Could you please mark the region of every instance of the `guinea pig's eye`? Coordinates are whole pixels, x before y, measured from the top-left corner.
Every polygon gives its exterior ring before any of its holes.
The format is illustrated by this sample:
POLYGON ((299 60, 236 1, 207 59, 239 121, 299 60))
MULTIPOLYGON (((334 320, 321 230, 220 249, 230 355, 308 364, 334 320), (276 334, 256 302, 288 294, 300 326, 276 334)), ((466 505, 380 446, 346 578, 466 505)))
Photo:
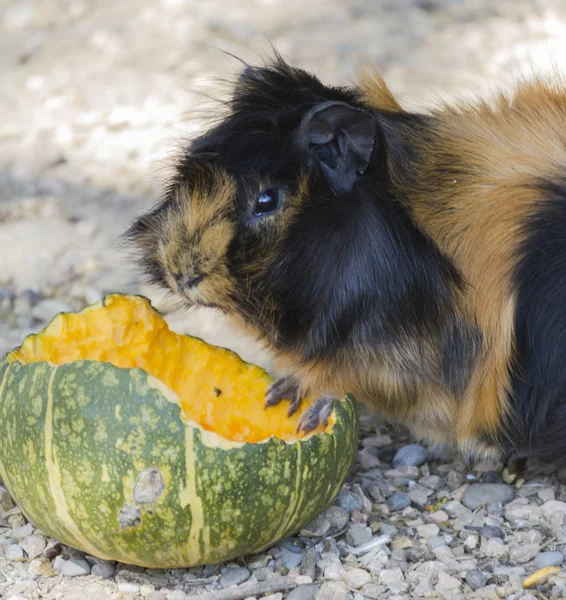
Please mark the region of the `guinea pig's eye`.
POLYGON ((282 192, 281 189, 267 189, 260 193, 256 200, 254 208, 254 216, 260 217, 273 212, 279 208, 281 199, 282 192))

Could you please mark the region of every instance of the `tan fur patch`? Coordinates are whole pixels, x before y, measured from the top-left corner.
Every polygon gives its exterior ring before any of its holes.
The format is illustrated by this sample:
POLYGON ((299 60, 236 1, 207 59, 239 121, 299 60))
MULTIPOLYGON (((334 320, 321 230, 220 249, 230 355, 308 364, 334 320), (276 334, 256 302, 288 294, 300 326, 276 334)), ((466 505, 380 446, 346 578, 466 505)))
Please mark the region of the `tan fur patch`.
POLYGON ((402 108, 389 89, 381 75, 375 67, 365 67, 361 72, 359 76, 359 87, 363 93, 364 99, 367 103, 380 110, 394 112, 403 112, 402 108))
POLYGON ((181 186, 177 189, 174 197, 175 205, 166 215, 162 228, 158 252, 169 285, 176 292, 186 296, 188 300, 200 300, 221 305, 228 302, 234 284, 230 279, 226 259, 226 251, 235 233, 234 221, 236 190, 234 182, 223 170, 210 168, 202 173, 190 187, 181 186), (191 292, 188 297, 176 279, 177 275, 185 275, 189 277, 206 276, 197 291, 191 292))
POLYGON ((541 195, 532 185, 541 177, 555 177, 560 165, 566 164, 566 95, 539 82, 522 87, 511 101, 501 97, 491 106, 462 107, 435 113, 440 122, 437 146, 421 148, 425 159, 420 175, 420 185, 411 199, 414 215, 423 228, 455 262, 470 285, 462 301, 462 310, 477 322, 485 337, 484 354, 472 378, 457 419, 458 441, 463 447, 480 433, 494 433, 509 410, 507 399, 512 368, 515 301, 512 276, 520 257, 519 248, 523 235, 522 227, 527 217, 536 211, 541 195), (460 168, 461 174, 446 180, 442 166, 448 164, 460 168))

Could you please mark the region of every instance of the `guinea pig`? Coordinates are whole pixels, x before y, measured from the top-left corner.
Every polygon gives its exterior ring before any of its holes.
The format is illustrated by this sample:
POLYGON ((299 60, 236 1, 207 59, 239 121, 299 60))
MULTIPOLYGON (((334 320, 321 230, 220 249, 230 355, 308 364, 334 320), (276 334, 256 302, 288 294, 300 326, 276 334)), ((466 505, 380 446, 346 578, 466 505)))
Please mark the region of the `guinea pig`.
POLYGON ((125 235, 139 251, 141 263, 150 280, 179 296, 187 306, 216 306, 271 348, 281 375, 267 391, 266 407, 288 400, 293 414, 307 395, 316 398, 303 415, 299 428, 308 432, 327 419, 336 400, 348 392, 386 418, 406 423, 421 440, 453 445, 468 454, 560 458, 566 451, 566 112, 565 88, 538 81, 520 84, 513 96, 440 108, 422 114, 403 110, 376 71, 367 71, 355 87, 328 87, 314 76, 277 58, 265 66, 245 68, 236 82, 222 119, 188 145, 177 161, 160 203, 136 221, 125 235))

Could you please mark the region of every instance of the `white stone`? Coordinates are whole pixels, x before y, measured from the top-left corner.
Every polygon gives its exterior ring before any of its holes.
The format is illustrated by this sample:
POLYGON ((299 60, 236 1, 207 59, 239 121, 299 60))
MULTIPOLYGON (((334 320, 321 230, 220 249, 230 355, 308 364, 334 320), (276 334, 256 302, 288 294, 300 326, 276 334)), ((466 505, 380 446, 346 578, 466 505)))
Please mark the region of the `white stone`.
POLYGON ((348 589, 344 583, 340 582, 326 582, 322 584, 322 585, 318 593, 317 592, 316 600, 346 600, 347 598, 348 589))
POLYGON ((443 571, 440 571, 438 575, 437 591, 441 594, 445 595, 451 593, 459 592, 461 587, 461 582, 443 571))
POLYGON ((503 540, 497 538, 493 538, 488 540, 485 544, 482 544, 482 550, 484 555, 490 558, 500 558, 507 555, 509 552, 509 548, 504 544, 503 540))
POLYGON ((554 500, 549 500, 543 504, 540 508, 543 517, 549 522, 552 527, 558 527, 566 524, 566 503, 554 500))
POLYGON ((379 576, 379 583, 383 584, 391 591, 395 593, 405 593, 410 587, 406 580, 400 568, 382 570, 379 576))
POLYGON ((356 589, 361 588, 365 584, 371 582, 371 576, 368 572, 363 569, 355 568, 348 571, 342 572, 342 578, 345 583, 349 587, 356 589))
POLYGON ((441 510, 438 510, 426 516, 426 520, 432 523, 438 524, 447 522, 449 519, 449 517, 447 513, 441 510))
POLYGON ((429 538, 434 537, 438 535, 440 531, 439 526, 431 522, 430 524, 418 526, 417 531, 418 535, 424 538, 429 538))

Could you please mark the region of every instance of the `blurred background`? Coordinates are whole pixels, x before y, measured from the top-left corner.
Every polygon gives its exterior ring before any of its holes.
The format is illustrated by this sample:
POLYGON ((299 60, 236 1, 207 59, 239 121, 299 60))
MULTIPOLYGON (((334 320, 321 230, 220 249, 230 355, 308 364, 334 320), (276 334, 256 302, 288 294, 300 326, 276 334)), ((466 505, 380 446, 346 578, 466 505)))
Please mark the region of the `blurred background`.
POLYGON ((173 312, 166 298, 143 284, 116 240, 132 219, 151 204, 165 172, 167 160, 186 138, 199 132, 203 110, 215 110, 207 96, 222 97, 225 88, 219 82, 233 78, 241 65, 223 50, 252 63, 269 54, 271 42, 286 59, 316 73, 326 82, 344 84, 355 81, 357 68, 370 62, 379 68, 393 92, 406 107, 423 108, 449 100, 469 98, 503 88, 535 71, 546 75, 563 66, 566 55, 566 2, 559 0, 232 0, 0 0, 0 355, 20 342, 26 334, 41 329, 57 311, 81 308, 109 292, 140 292, 152 298, 174 327, 236 349, 247 358, 268 365, 268 357, 238 335, 216 314, 185 315, 173 312))

